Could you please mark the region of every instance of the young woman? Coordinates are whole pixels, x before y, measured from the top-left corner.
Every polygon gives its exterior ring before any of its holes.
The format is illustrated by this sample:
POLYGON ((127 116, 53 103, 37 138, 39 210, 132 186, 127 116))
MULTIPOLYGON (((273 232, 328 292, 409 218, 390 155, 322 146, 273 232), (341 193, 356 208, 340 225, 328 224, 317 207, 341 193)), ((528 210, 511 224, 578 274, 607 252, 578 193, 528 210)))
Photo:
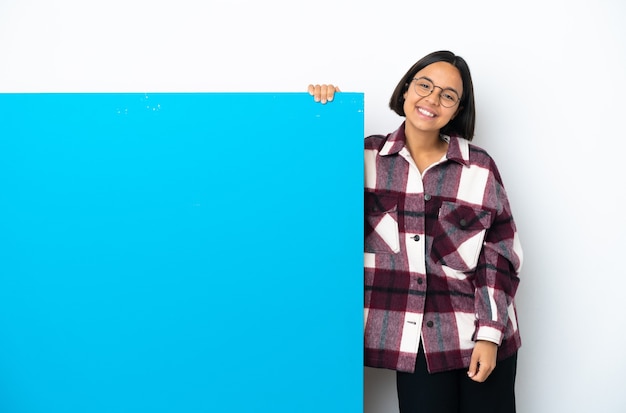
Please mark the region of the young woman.
MULTIPOLYGON (((464 59, 448 51, 430 53, 413 65, 399 82, 390 99, 390 108, 405 119, 396 131, 365 138, 365 243, 364 247, 365 311, 365 366, 396 370, 400 413, 515 412, 515 383, 517 352, 521 344, 514 301, 522 259, 522 250, 503 183, 495 163, 486 151, 470 143, 474 135, 475 115, 473 86, 469 69, 464 59)), ((332 85, 309 85, 309 92, 318 102, 329 102, 339 89, 332 85)))

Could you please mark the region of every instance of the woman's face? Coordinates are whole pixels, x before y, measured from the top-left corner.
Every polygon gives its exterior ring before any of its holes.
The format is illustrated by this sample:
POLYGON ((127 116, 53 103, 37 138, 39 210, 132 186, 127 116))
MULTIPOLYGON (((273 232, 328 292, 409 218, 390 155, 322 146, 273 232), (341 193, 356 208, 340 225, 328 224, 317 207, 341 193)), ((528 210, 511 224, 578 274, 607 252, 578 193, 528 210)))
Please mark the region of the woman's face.
POLYGON ((412 80, 409 85, 404 95, 404 110, 406 117, 406 123, 405 130, 408 137, 412 134, 429 134, 438 135, 440 130, 458 113, 460 106, 459 100, 463 92, 463 85, 459 70, 451 64, 446 62, 436 62, 427 66, 415 74, 414 79, 423 79, 420 81, 412 80), (432 92, 428 94, 431 88, 432 92))

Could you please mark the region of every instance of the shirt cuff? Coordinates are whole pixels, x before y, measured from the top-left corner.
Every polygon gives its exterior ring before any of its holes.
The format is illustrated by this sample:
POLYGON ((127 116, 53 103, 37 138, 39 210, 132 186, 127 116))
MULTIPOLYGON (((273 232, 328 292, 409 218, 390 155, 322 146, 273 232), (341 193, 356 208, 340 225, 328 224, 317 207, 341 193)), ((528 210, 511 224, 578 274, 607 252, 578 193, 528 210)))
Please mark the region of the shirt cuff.
POLYGON ((482 326, 478 329, 475 340, 477 341, 481 340, 488 341, 492 342, 498 345, 500 345, 503 337, 503 333, 498 329, 488 326, 482 326))

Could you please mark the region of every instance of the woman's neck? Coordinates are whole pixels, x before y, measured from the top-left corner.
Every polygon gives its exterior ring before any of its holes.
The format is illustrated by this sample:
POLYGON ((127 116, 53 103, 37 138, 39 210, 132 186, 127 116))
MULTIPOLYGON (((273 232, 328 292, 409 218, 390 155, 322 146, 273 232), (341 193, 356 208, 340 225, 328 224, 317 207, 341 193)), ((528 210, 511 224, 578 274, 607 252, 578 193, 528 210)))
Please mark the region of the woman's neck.
POLYGON ((433 132, 420 132, 412 131, 407 134, 405 130, 406 145, 416 165, 422 174, 426 168, 439 161, 447 151, 448 144, 445 140, 441 139, 439 131, 433 132))

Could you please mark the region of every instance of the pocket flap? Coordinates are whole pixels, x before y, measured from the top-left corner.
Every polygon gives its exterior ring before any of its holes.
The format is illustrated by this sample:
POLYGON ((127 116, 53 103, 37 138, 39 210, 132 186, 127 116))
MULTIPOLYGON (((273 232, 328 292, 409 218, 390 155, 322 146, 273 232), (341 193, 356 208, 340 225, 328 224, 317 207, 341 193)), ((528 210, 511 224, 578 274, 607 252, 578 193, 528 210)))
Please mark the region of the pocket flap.
POLYGON ((475 208, 469 206, 456 204, 449 202, 444 202, 441 207, 440 212, 440 219, 450 224, 459 229, 472 231, 486 229, 490 227, 491 223, 491 212, 487 210, 475 208))

